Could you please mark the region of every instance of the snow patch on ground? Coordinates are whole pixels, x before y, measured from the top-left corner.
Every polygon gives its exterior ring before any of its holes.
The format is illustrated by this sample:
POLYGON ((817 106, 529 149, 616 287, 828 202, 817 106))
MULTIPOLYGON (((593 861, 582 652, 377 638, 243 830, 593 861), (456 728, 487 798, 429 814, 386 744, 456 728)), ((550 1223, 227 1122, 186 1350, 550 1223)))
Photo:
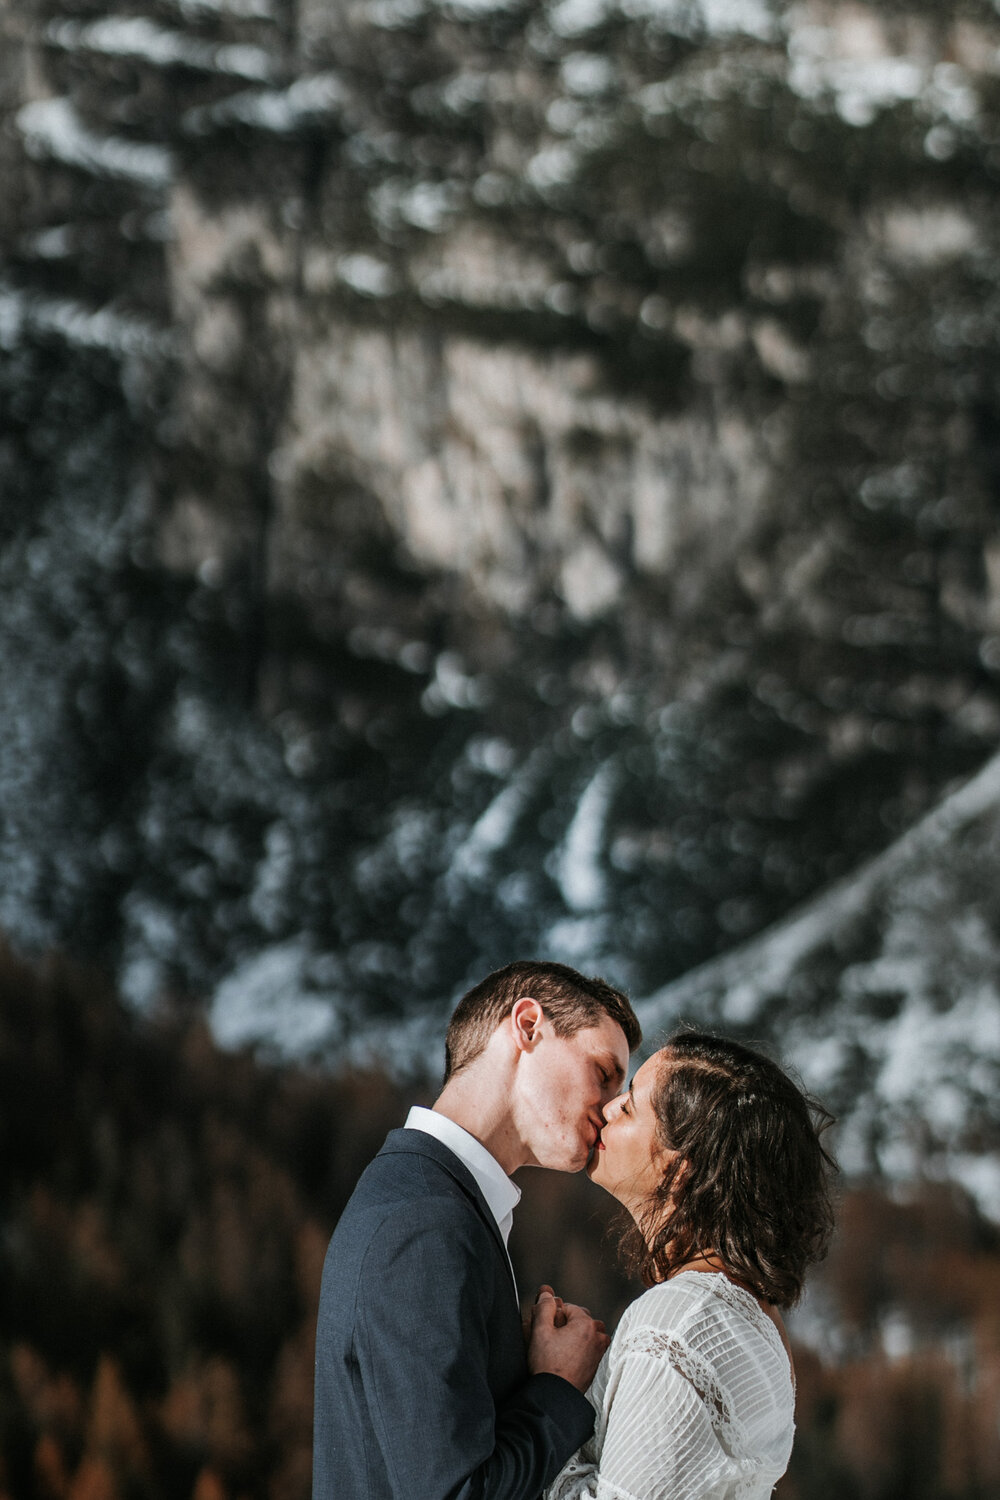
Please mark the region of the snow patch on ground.
POLYGON ((242 91, 214 104, 189 110, 182 119, 185 129, 196 135, 226 125, 241 125, 277 135, 289 134, 300 128, 328 120, 344 108, 348 100, 347 90, 337 73, 328 72, 301 78, 285 89, 242 91))
POLYGON ((102 350, 121 356, 160 356, 169 351, 171 340, 168 332, 109 306, 95 309, 68 299, 41 298, 0 285, 0 348, 14 348, 29 328, 58 335, 76 346, 102 350))
POLYGON ((715 38, 744 36, 758 40, 773 40, 779 34, 773 7, 765 0, 560 0, 549 13, 549 23, 555 34, 568 38, 580 36, 594 30, 617 14, 650 20, 663 30, 683 36, 705 35, 715 38))
POLYGON ((979 98, 966 71, 954 63, 931 63, 909 55, 893 54, 879 28, 873 26, 864 34, 846 24, 841 27, 802 25, 793 28, 788 40, 790 88, 803 99, 819 102, 829 101, 844 122, 859 129, 870 125, 881 111, 903 104, 913 104, 929 117, 959 126, 974 121, 979 111, 979 98))
POLYGON ((159 27, 145 17, 109 16, 93 22, 59 21, 51 23, 45 34, 47 44, 73 53, 86 52, 133 58, 161 67, 180 65, 257 82, 267 81, 275 77, 276 65, 272 55, 260 47, 243 44, 218 45, 159 27))
POLYGON ((558 857, 558 884, 566 905, 572 912, 581 913, 597 910, 607 901, 607 887, 603 864, 607 820, 617 780, 617 771, 613 762, 605 762, 587 784, 581 796, 558 857))
POLYGON ((473 825, 468 834, 455 852, 448 874, 448 886, 484 878, 488 874, 493 858, 509 844, 526 809, 533 787, 533 779, 530 774, 523 772, 496 795, 473 825))
POLYGON ((17 113, 16 123, 23 136, 28 154, 36 158, 50 158, 95 174, 128 180, 149 188, 166 188, 171 180, 173 163, 170 152, 162 146, 138 142, 121 137, 97 135, 83 123, 68 98, 51 98, 28 103, 17 113))
POLYGON ((216 987, 208 1016, 214 1036, 221 1046, 231 1048, 272 1044, 279 1037, 282 1057, 306 1058, 329 1046, 337 1034, 340 997, 335 990, 324 991, 313 986, 310 970, 314 957, 308 945, 299 938, 255 953, 216 987))

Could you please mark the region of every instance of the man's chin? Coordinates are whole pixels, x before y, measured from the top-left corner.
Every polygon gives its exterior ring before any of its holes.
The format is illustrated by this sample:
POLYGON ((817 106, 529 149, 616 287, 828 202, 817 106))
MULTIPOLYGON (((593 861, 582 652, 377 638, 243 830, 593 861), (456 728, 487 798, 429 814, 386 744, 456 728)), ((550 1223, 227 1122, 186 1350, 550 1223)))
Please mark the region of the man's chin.
POLYGON ((566 1153, 554 1150, 545 1157, 539 1156, 536 1160, 536 1164, 552 1170, 573 1174, 589 1169, 591 1161, 596 1154, 595 1148, 584 1143, 582 1139, 578 1138, 571 1144, 568 1140, 561 1143, 566 1153))

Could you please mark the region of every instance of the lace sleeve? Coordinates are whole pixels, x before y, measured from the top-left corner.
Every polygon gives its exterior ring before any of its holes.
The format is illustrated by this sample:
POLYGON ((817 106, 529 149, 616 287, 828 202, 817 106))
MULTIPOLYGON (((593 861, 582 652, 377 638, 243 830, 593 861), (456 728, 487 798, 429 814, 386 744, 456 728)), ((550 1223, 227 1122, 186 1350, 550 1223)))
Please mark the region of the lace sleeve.
POLYGON ((722 1394, 700 1377, 704 1372, 692 1366, 691 1350, 656 1330, 639 1328, 629 1334, 611 1373, 594 1439, 567 1464, 546 1493, 546 1500, 702 1500, 711 1494, 730 1464, 718 1440, 717 1428, 726 1415, 717 1408, 722 1394))

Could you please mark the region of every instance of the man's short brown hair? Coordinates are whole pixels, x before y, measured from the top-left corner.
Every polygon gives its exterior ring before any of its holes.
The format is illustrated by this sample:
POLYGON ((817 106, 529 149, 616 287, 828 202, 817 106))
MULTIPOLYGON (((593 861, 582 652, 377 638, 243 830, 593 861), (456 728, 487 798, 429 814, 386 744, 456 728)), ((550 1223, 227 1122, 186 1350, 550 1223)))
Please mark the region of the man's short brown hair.
POLYGON ((626 996, 599 977, 586 977, 564 964, 536 961, 517 961, 491 973, 460 1000, 452 1016, 446 1036, 445 1082, 480 1054, 498 1026, 505 1020, 521 997, 535 998, 558 1036, 565 1037, 600 1023, 606 1015, 621 1027, 631 1052, 641 1041, 641 1027, 626 996))

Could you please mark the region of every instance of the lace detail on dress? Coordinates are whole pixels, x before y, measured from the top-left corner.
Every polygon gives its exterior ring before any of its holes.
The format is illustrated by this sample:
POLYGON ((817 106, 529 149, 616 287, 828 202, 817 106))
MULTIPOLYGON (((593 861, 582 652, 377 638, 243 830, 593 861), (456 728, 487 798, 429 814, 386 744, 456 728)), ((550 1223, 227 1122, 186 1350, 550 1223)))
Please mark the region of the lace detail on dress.
POLYGON ((788 1364, 778 1330, 750 1294, 711 1274, 691 1273, 649 1289, 626 1313, 589 1393, 598 1415, 593 1437, 552 1483, 545 1500, 706 1500, 766 1500, 787 1465, 793 1433, 793 1392, 778 1363, 788 1364))
POLYGON ((621 1354, 638 1353, 667 1359, 692 1387, 707 1410, 712 1425, 718 1434, 725 1434, 726 1445, 738 1460, 745 1459, 747 1451, 746 1435, 742 1425, 735 1416, 728 1398, 710 1363, 686 1343, 672 1334, 646 1326, 631 1330, 621 1346, 621 1354))
POLYGON ((698 1272, 693 1274, 706 1275, 713 1293, 739 1314, 744 1315, 754 1328, 781 1350, 788 1365, 789 1379, 794 1390, 795 1386, 794 1376, 785 1346, 780 1333, 772 1318, 762 1309, 756 1296, 745 1288, 734 1283, 723 1273, 712 1273, 698 1272))
MULTIPOLYGON (((577 1457, 570 1460, 563 1468, 558 1479, 559 1493, 575 1500, 606 1500, 638 1500, 630 1491, 602 1477, 593 1463, 586 1463, 577 1457)), ((547 1499, 557 1500, 550 1489, 547 1499)))
POLYGON ((780 1342, 780 1336, 772 1319, 764 1312, 756 1296, 745 1288, 733 1282, 722 1272, 715 1273, 699 1272, 695 1274, 706 1275, 712 1291, 730 1306, 748 1318, 758 1330, 773 1338, 776 1334, 780 1342))

